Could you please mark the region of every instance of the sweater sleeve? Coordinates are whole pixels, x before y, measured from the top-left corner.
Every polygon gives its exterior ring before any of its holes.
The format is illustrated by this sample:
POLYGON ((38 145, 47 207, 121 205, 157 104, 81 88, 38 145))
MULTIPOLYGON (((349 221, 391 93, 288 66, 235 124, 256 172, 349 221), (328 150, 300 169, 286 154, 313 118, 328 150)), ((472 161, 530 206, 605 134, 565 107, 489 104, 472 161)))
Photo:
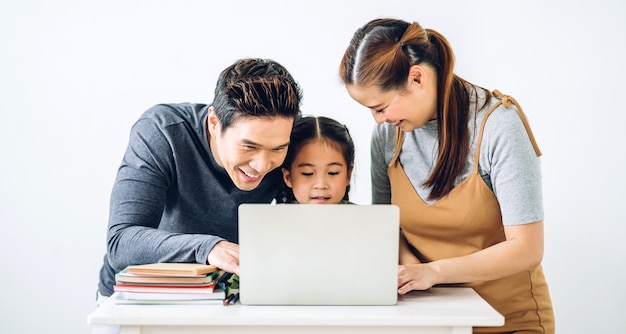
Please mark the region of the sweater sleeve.
POLYGON ((210 235, 174 233, 158 228, 171 185, 174 181, 176 164, 169 141, 160 126, 150 119, 140 119, 132 128, 127 149, 117 175, 111 194, 107 239, 108 261, 115 271, 119 271, 129 265, 158 262, 190 262, 205 263, 209 252, 222 238, 210 235))

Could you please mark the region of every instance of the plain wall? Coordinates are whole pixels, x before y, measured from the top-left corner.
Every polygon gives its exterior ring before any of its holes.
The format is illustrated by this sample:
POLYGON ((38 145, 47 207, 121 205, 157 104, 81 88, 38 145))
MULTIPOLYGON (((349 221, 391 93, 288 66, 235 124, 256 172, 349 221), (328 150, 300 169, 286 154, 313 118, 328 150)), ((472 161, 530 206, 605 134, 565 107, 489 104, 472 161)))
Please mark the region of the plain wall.
POLYGON ((93 310, 98 274, 104 252, 110 190, 128 139, 129 128, 143 111, 155 104, 166 102, 210 102, 218 73, 237 59, 245 57, 273 58, 287 67, 304 89, 304 113, 334 117, 348 125, 357 145, 357 158, 351 199, 360 204, 370 204, 369 157, 369 136, 374 123, 368 111, 350 99, 337 76, 338 63, 354 31, 370 19, 387 16, 418 22, 445 35, 457 53, 456 73, 476 84, 512 95, 522 104, 544 155, 542 159, 545 208, 545 253, 543 265, 551 290, 559 333, 626 333, 625 244, 623 237, 623 190, 626 186, 622 162, 625 151, 623 98, 625 90, 626 5, 620 1, 427 1, 365 0, 343 1, 129 1, 45 1, 3 0, 0 6, 0 218, 3 228, 0 237, 0 333, 89 333, 85 317, 93 310))

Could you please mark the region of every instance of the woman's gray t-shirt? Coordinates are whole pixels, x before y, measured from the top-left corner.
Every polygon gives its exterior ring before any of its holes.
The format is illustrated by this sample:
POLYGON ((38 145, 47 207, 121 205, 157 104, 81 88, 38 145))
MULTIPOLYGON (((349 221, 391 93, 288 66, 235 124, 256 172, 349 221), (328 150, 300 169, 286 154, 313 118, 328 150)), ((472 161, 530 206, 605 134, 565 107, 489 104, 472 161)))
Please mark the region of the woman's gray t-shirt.
MULTIPOLYGON (((493 191, 498 200, 501 209, 503 225, 514 225, 525 224, 544 220, 540 158, 536 154, 522 120, 515 107, 506 108, 501 105, 489 116, 485 125, 479 157, 479 172, 486 183, 493 191)), ((406 133, 399 158, 401 165, 419 196, 427 203, 434 203, 427 199, 431 189, 421 186, 428 178, 436 161, 438 149, 438 139, 437 120, 432 120, 420 128, 406 133)), ((372 204, 388 204, 391 200, 390 184, 387 170, 394 153, 396 129, 394 125, 387 123, 375 126, 372 136, 371 147, 372 204)), ((456 186, 472 172, 478 134, 481 124, 489 106, 477 111, 477 106, 482 106, 485 94, 479 90, 478 103, 472 103, 468 125, 471 144, 469 153, 462 172, 455 181, 456 186)), ((491 105, 499 101, 495 98, 491 98, 491 105)))

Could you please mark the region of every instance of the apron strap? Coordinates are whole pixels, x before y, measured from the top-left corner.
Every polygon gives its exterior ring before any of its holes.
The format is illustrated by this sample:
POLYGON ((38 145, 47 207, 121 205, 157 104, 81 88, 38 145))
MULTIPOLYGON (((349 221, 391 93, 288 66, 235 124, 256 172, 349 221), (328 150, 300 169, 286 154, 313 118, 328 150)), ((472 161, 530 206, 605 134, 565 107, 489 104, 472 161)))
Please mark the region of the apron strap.
POLYGON ((512 97, 508 95, 503 94, 498 90, 493 90, 493 95, 500 100, 490 107, 483 119, 477 141, 476 148, 474 155, 474 159, 473 172, 474 174, 478 173, 478 164, 483 133, 484 128, 487 120, 489 116, 497 107, 501 105, 510 109, 511 105, 515 105, 518 111, 518 113, 522 121, 527 132, 536 154, 538 157, 542 155, 531 129, 526 117, 521 107, 516 100, 512 97))
POLYGON ((494 90, 493 93, 496 97, 501 98, 501 101, 505 108, 509 108, 513 104, 515 105, 522 120, 537 156, 540 157, 542 154, 535 139, 532 131, 525 115, 521 107, 517 101, 511 96, 502 94, 499 90, 494 90))
MULTIPOLYGON (((510 108, 512 104, 515 105, 518 111, 520 117, 528 134, 530 140, 537 156, 540 157, 542 154, 535 139, 526 117, 521 107, 513 97, 503 94, 498 90, 494 90, 493 95, 500 100, 489 108, 482 122, 477 140, 476 149, 474 155, 474 159, 473 172, 474 174, 478 173, 478 164, 484 127, 489 116, 496 108, 502 105, 506 108, 510 108)), ((391 167, 398 159, 401 150, 404 137, 404 132, 397 128, 396 127, 395 146, 394 155, 387 167, 391 167)))

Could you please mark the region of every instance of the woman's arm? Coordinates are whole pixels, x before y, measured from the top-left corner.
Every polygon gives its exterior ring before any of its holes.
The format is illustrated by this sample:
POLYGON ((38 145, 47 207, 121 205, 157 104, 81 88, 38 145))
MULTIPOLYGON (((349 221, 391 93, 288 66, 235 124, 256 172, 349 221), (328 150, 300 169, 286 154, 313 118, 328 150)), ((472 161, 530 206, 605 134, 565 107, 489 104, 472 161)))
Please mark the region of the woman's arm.
POLYGON ((436 284, 449 283, 458 283, 493 280, 535 268, 542 262, 544 242, 543 221, 539 221, 534 223, 511 226, 505 226, 506 240, 502 242, 472 254, 460 257, 444 259, 424 264, 401 265, 399 271, 399 293, 403 294, 412 290, 425 290, 436 284))
POLYGON ((384 125, 376 125, 373 130, 370 144, 371 172, 371 182, 372 204, 391 204, 391 191, 389 179, 387 172, 389 162, 385 156, 390 148, 391 154, 393 154, 393 146, 389 147, 390 143, 389 142, 390 138, 389 129, 384 125))

